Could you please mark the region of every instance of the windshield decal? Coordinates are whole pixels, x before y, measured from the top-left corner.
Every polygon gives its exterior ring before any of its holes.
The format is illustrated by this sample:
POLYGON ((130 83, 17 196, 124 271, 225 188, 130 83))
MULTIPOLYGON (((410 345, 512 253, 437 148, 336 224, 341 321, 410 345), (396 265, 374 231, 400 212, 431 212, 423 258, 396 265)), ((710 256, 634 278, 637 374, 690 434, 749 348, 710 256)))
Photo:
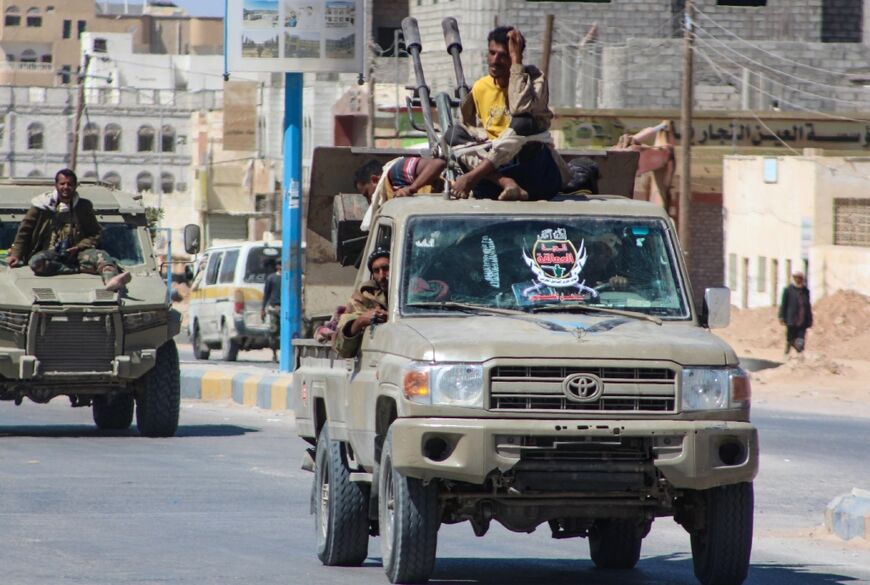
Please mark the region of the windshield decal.
POLYGON ((523 248, 523 259, 534 275, 531 286, 513 287, 514 295, 520 304, 547 302, 563 302, 570 301, 581 302, 598 296, 597 291, 585 285, 585 279, 581 280, 581 274, 588 257, 585 240, 581 239, 578 247, 568 239, 566 228, 547 228, 539 233, 529 253, 523 248))
POLYGON ((499 266, 495 243, 488 235, 484 235, 481 239, 482 259, 482 267, 484 280, 496 289, 500 288, 499 266))

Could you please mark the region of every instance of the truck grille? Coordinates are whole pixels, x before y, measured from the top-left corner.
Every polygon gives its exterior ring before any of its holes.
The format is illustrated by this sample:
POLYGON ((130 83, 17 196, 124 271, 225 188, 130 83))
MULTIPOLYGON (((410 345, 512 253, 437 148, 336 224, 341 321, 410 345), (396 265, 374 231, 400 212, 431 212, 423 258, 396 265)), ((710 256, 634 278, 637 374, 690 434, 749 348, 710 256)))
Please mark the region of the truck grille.
POLYGON ((500 411, 561 412, 608 412, 660 413, 675 412, 676 371, 666 368, 557 366, 527 366, 499 365, 490 370, 490 409, 500 411), (598 378, 602 386, 600 393, 595 399, 588 401, 572 400, 563 388, 563 381, 575 374, 589 374, 598 378))
POLYGON ((40 315, 39 327, 36 328, 35 354, 40 363, 40 371, 44 374, 74 372, 88 372, 111 373, 113 360, 115 356, 115 327, 113 314, 104 313, 59 313, 40 315))

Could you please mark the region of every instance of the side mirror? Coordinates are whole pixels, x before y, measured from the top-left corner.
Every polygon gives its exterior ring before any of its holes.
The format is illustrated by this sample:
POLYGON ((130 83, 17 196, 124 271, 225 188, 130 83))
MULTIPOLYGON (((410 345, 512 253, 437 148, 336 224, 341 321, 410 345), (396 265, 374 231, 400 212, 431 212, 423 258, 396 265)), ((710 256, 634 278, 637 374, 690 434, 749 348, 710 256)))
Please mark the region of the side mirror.
POLYGON ((197 254, 200 250, 201 231, 199 226, 195 224, 189 224, 184 227, 183 235, 184 237, 184 245, 185 251, 189 254, 197 254))
POLYGON ((726 287, 718 287, 714 288, 706 288, 704 295, 704 304, 701 317, 701 325, 711 329, 728 327, 730 320, 731 300, 730 302, 731 293, 730 289, 726 287))
POLYGON ((337 194, 333 200, 333 213, 331 233, 331 237, 336 259, 342 266, 354 265, 363 252, 368 235, 360 229, 361 222, 368 207, 368 202, 362 194, 337 194))

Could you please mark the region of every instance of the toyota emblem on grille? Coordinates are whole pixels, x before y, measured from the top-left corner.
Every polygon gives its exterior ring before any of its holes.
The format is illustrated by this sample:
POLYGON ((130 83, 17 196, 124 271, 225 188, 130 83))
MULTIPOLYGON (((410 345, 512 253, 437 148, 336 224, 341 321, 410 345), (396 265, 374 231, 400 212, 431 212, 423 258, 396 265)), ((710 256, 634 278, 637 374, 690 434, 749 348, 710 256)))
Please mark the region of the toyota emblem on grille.
POLYGON ((562 385, 564 393, 568 399, 577 402, 590 402, 598 399, 602 391, 602 382, 596 375, 585 374, 573 374, 565 378, 562 385))

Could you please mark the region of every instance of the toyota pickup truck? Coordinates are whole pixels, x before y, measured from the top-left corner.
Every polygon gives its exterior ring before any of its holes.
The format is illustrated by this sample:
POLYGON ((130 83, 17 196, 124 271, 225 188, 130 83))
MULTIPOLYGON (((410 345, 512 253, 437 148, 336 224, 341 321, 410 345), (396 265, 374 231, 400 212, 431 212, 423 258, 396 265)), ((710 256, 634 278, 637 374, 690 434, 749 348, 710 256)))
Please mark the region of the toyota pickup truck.
MULTIPOLYGON (((530 532, 545 524, 555 538, 587 538, 591 560, 601 569, 632 569, 638 561, 643 540, 656 518, 671 517, 687 531, 696 576, 703 585, 742 583, 748 573, 753 527, 753 481, 758 469, 758 436, 750 420, 751 385, 733 350, 710 330, 728 324, 731 296, 727 289, 707 289, 701 306, 695 306, 683 256, 672 220, 660 206, 619 196, 591 195, 562 201, 507 202, 416 197, 390 200, 379 209, 359 255, 364 258, 379 246, 391 250, 388 320, 365 329, 358 356, 344 360, 330 345, 303 338, 294 341, 293 399, 298 433, 308 444, 302 466, 315 472, 311 507, 316 519, 317 554, 324 565, 361 565, 368 555, 369 537, 379 533, 384 569, 391 583, 425 583, 433 571, 440 525, 469 521, 476 536, 484 536, 493 520, 514 532, 530 532)), ((357 285, 371 278, 366 267, 335 266, 319 280, 312 267, 328 265, 328 233, 313 187, 306 247, 306 319, 313 319, 312 302, 345 302, 322 292, 348 276, 357 285)), ((338 213, 331 235, 354 242, 344 224, 348 213, 338 213)), ((332 260, 347 258, 339 241, 332 251, 332 260)))

